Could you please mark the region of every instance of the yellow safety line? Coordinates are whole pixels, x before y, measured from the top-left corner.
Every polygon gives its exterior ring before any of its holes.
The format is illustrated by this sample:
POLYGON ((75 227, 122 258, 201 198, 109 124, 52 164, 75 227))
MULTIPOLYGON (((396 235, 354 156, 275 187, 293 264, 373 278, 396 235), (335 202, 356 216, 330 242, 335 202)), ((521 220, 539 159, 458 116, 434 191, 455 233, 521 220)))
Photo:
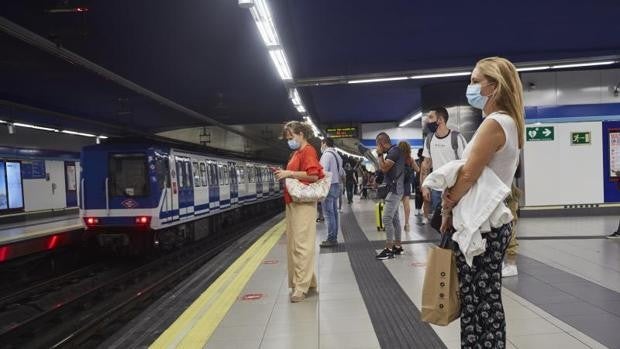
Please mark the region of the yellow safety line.
POLYGON ((183 313, 150 347, 155 349, 174 348, 191 348, 202 347, 209 339, 217 327, 239 296, 241 292, 262 261, 280 238, 284 231, 285 226, 283 221, 276 225, 260 238, 242 255, 204 292, 198 298, 191 306, 186 309, 183 313))

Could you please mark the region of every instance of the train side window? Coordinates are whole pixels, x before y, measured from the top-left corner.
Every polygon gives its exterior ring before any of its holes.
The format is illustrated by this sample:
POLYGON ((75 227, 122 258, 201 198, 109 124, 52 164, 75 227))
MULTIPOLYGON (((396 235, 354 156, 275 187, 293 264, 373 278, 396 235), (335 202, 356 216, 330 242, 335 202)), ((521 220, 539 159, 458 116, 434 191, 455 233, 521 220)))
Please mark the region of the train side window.
POLYGON ((169 161, 167 157, 158 157, 156 164, 156 175, 159 189, 161 190, 165 187, 166 188, 170 188, 169 171, 169 161))
POLYGON ((229 183, 229 176, 228 167, 227 165, 223 165, 221 168, 221 172, 223 177, 224 182, 223 183, 224 185, 228 185, 229 183))
POLYGON ((186 185, 189 187, 193 187, 192 178, 193 175, 191 166, 191 162, 187 161, 184 162, 185 167, 186 181, 186 185))
POLYGON ((214 179, 214 185, 219 185, 220 180, 219 180, 217 164, 212 164, 212 168, 214 179))
POLYGON ((199 166, 200 166, 200 178, 202 186, 208 186, 207 175, 206 164, 201 162, 199 166))
POLYGON ((192 165, 193 174, 194 184, 195 187, 199 187, 201 184, 198 162, 193 162, 192 165))

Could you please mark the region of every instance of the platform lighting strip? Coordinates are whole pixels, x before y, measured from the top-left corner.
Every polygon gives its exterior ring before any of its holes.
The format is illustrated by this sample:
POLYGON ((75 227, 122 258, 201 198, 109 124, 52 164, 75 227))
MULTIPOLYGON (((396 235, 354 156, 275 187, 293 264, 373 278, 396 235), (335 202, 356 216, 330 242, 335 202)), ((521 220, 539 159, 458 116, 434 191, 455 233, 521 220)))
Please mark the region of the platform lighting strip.
POLYGON ((403 127, 413 122, 414 121, 419 119, 422 118, 422 112, 420 111, 411 116, 410 118, 404 121, 399 124, 399 127, 403 127))
POLYGON ((15 122, 11 122, 4 120, 0 120, 0 124, 10 124, 17 127, 29 128, 39 130, 51 132, 56 133, 62 133, 81 136, 95 138, 103 139, 107 139, 108 137, 103 135, 99 135, 99 136, 91 134, 73 131, 67 130, 60 130, 52 128, 23 123, 15 122))
MULTIPOLYGON (((461 76, 467 76, 471 74, 471 71, 464 71, 460 72, 453 72, 432 74, 428 74, 405 76, 398 76, 382 78, 374 78, 364 79, 348 80, 347 84, 372 83, 380 82, 397 81, 411 79, 415 80, 418 79, 426 79, 461 76)), ((609 60, 608 61, 588 62, 569 64, 546 65, 538 66, 529 66, 517 67, 517 71, 521 72, 532 71, 573 68, 609 65, 617 63, 619 61, 609 60)))

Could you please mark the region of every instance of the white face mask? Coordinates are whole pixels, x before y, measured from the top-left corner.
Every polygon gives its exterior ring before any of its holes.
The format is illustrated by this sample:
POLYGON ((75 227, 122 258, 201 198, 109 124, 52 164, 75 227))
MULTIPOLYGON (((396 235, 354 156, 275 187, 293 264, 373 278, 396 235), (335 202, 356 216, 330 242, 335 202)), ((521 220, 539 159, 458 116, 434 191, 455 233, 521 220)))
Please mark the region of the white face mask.
POLYGON ((471 84, 467 86, 466 96, 470 105, 475 108, 483 110, 489 98, 490 97, 481 95, 481 84, 471 84))

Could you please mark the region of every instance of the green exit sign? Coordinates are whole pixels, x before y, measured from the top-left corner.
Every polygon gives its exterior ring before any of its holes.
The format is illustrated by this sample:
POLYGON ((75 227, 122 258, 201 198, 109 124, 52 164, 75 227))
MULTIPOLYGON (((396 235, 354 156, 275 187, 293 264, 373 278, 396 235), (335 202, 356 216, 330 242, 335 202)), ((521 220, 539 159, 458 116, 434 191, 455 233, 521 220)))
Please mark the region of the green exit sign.
POLYGON ((537 127, 526 127, 526 141, 554 141, 554 126, 539 126, 537 127))
POLYGON ((591 144, 591 132, 571 132, 571 144, 574 145, 584 145, 591 144))

